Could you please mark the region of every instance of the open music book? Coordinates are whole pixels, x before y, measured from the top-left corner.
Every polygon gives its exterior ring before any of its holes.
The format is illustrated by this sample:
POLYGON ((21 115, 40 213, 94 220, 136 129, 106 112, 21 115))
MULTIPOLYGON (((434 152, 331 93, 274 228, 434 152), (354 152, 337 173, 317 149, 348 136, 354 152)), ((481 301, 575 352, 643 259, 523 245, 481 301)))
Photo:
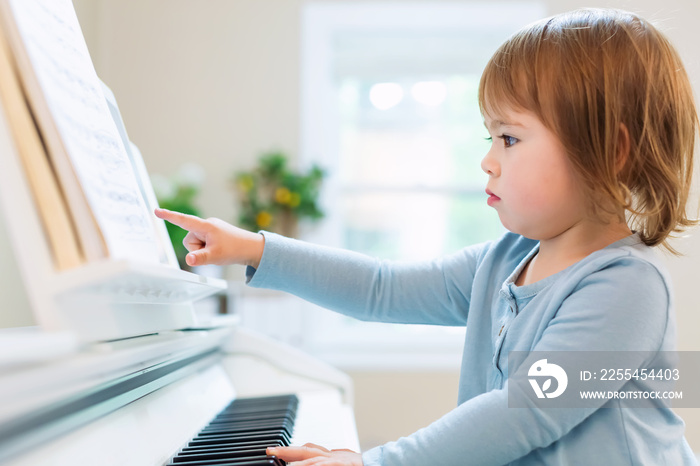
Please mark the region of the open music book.
POLYGON ((153 215, 157 202, 140 153, 129 140, 114 96, 98 77, 91 61, 71 0, 0 0, 0 185, 0 214, 4 219, 19 267, 10 273, 21 273, 37 325, 46 331, 67 331, 83 342, 112 340, 172 330, 199 328, 214 325, 194 314, 192 302, 226 289, 226 282, 180 270, 163 221, 153 215))
POLYGON ((0 69, 0 91, 9 115, 8 120, 43 222, 44 230, 52 249, 56 268, 60 270, 103 259, 126 259, 147 263, 177 266, 169 241, 161 222, 152 216, 152 190, 138 152, 132 149, 124 131, 115 101, 110 94, 109 104, 103 86, 96 73, 70 0, 0 0, 0 69))

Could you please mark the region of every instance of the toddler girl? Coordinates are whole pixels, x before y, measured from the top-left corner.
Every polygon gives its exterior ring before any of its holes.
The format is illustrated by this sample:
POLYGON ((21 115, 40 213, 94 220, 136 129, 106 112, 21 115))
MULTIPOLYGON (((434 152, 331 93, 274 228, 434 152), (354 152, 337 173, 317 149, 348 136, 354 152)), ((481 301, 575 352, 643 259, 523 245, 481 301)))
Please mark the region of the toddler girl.
POLYGON ((333 310, 367 321, 466 326, 466 334, 457 407, 430 425, 408 436, 364 452, 330 451, 315 445, 271 449, 267 452, 296 465, 574 465, 684 465, 697 464, 683 434, 684 422, 662 403, 651 409, 626 408, 620 400, 598 400, 597 404, 581 408, 542 409, 527 401, 527 393, 511 388, 510 398, 529 408, 509 407, 508 354, 512 351, 599 351, 639 353, 634 368, 645 368, 651 361, 642 355, 675 349, 675 326, 669 278, 653 247, 669 247, 668 236, 694 223, 685 213, 691 179, 693 148, 698 121, 689 80, 674 48, 651 24, 633 14, 614 10, 585 9, 552 17, 524 28, 505 42, 488 63, 480 82, 479 103, 492 144, 480 167, 488 174, 487 199, 509 232, 494 241, 465 248, 458 253, 426 263, 392 263, 341 250, 319 247, 269 233, 247 233, 215 218, 207 220, 158 209, 155 215, 190 230, 186 240, 188 265, 245 263, 249 285, 286 291, 333 310))

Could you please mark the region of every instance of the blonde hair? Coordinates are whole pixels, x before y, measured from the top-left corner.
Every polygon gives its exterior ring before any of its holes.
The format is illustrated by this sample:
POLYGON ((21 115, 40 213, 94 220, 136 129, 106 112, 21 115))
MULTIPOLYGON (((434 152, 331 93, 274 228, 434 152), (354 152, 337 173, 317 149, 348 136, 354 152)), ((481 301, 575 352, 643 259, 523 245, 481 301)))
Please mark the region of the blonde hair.
POLYGON ((661 245, 675 253, 667 241, 670 235, 698 222, 687 216, 686 211, 693 169, 693 154, 698 122, 691 85, 677 52, 665 37, 647 21, 629 12, 604 9, 581 9, 537 22, 516 33, 499 48, 486 66, 479 86, 479 104, 483 114, 499 115, 511 109, 531 111, 556 135, 566 149, 590 199, 594 215, 613 214, 629 217, 630 227, 638 231, 643 242, 650 246, 661 245))

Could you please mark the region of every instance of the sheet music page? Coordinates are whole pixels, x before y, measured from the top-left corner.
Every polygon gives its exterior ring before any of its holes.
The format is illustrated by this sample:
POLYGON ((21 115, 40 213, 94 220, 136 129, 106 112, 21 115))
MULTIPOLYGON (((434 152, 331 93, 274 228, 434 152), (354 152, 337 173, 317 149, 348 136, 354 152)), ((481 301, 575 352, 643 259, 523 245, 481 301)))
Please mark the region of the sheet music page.
POLYGON ((159 244, 153 228, 149 212, 142 197, 124 146, 109 110, 79 25, 71 0, 7 0, 10 6, 36 76, 83 191, 106 241, 110 258, 125 258, 150 262, 159 262, 159 244))
MULTIPOLYGON (((115 123, 122 142, 124 145, 141 194, 147 209, 151 213, 158 205, 158 201, 150 181, 148 173, 140 151, 137 146, 130 141, 114 95, 109 87, 102 83, 102 90, 106 98, 108 108, 115 123)), ((179 264, 164 221, 152 215, 151 219, 156 235, 159 240, 159 253, 160 262, 171 266, 175 268, 180 268, 179 264)))

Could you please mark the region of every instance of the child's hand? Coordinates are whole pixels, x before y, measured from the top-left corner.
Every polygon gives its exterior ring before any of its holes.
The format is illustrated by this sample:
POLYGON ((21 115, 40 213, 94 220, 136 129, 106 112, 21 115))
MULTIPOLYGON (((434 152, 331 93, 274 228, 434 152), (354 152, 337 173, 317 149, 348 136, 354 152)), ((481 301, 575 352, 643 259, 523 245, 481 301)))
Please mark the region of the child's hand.
POLYGON ((347 449, 337 450, 329 450, 321 446, 310 443, 306 443, 304 446, 298 447, 294 446, 290 447, 268 447, 266 453, 271 456, 275 456, 287 462, 287 466, 363 466, 362 458, 360 454, 347 449))
POLYGON ((261 259, 264 246, 264 235, 247 231, 233 226, 217 218, 202 219, 197 217, 163 209, 155 209, 155 216, 181 227, 189 232, 183 241, 184 245, 189 252, 186 257, 186 263, 190 266, 197 266, 209 264, 236 264, 247 265, 257 268, 261 259))

